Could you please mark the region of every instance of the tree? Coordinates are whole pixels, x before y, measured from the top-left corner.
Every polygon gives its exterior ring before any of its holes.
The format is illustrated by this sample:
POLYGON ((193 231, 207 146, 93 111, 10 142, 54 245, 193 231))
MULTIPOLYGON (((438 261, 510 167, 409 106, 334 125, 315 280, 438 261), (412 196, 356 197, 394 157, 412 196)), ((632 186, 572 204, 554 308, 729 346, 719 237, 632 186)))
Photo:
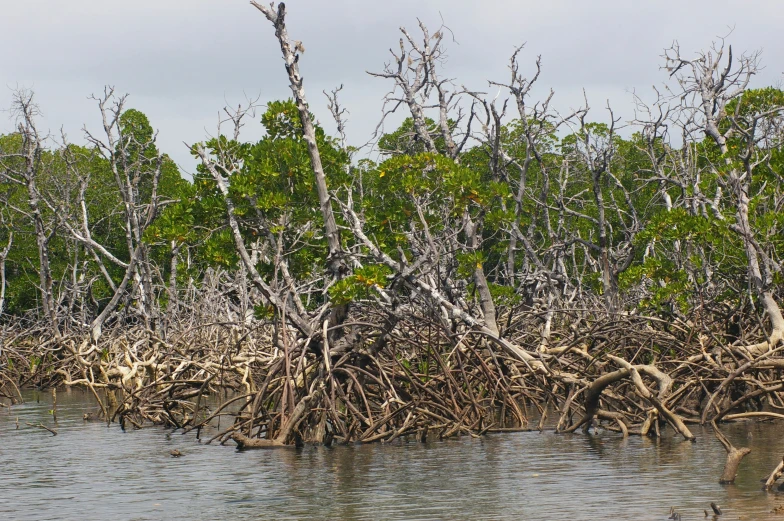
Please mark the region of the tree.
POLYGON ((748 275, 750 283, 770 321, 771 331, 766 341, 744 347, 753 355, 758 355, 775 347, 784 337, 784 319, 772 290, 773 276, 781 273, 781 267, 760 245, 750 217, 750 211, 758 166, 767 164, 771 149, 775 149, 780 136, 784 96, 772 89, 764 91, 747 91, 748 86, 759 67, 757 54, 741 56, 736 65, 730 45, 726 50, 723 40, 709 51, 692 60, 683 59, 676 43, 666 54, 667 66, 679 84, 686 129, 691 132, 702 131, 718 149, 720 156, 712 166, 717 172, 717 184, 730 192, 734 208, 735 223, 729 228, 739 235, 743 243, 748 265, 748 275))

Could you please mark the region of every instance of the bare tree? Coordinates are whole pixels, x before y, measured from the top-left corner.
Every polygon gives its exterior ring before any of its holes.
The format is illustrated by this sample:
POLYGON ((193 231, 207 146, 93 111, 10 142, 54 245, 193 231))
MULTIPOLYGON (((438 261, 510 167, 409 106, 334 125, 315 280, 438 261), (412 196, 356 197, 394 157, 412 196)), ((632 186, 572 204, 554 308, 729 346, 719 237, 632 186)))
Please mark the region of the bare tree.
POLYGON ((445 146, 444 155, 457 161, 470 136, 470 128, 473 117, 469 117, 462 139, 458 139, 457 134, 462 115, 459 103, 465 91, 456 89, 452 91, 448 90, 451 79, 441 77, 439 67, 446 55, 442 45, 446 32, 450 30, 443 25, 432 35, 423 22, 419 21, 419 27, 422 34, 421 41, 416 40, 404 27, 399 28, 403 36, 399 42, 400 49, 399 54, 390 49, 394 63, 387 63, 382 73, 368 72, 371 76, 393 80, 394 86, 392 90, 385 98, 382 119, 377 128, 377 133, 387 116, 395 112, 401 106, 406 106, 411 114, 415 134, 414 139, 420 141, 427 152, 438 152, 435 138, 441 138, 445 146), (436 128, 429 128, 426 116, 427 109, 437 110, 436 128), (450 116, 456 109, 458 113, 453 121, 450 116))
POLYGON ((722 39, 708 51, 701 53, 694 59, 683 58, 677 43, 665 52, 665 63, 671 77, 675 78, 680 88, 675 94, 680 100, 684 128, 703 132, 720 150, 723 165, 716 167, 717 181, 731 193, 735 207, 735 224, 730 228, 739 235, 743 243, 748 263, 748 274, 751 285, 770 321, 771 330, 766 341, 745 347, 750 354, 758 355, 776 347, 784 338, 784 318, 772 291, 773 275, 781 270, 780 266, 761 246, 749 218, 751 191, 756 168, 766 162, 767 152, 764 146, 776 134, 780 135, 780 119, 784 106, 775 103, 759 111, 746 112, 744 95, 752 78, 759 71, 759 52, 734 58, 731 47, 722 39), (728 142, 734 138, 740 142, 739 164, 733 161, 728 142), (734 112, 728 112, 730 102, 735 102, 734 112))
POLYGON ((28 215, 33 224, 38 253, 40 289, 42 310, 55 336, 60 338, 60 329, 58 325, 56 304, 53 292, 53 280, 50 262, 50 243, 59 228, 59 220, 56 213, 53 218, 45 218, 44 213, 46 206, 38 184, 47 167, 43 155, 45 137, 41 136, 36 125, 36 118, 40 115, 40 111, 34 100, 33 91, 18 90, 14 92, 13 109, 17 119, 17 131, 22 143, 19 150, 0 154, 0 176, 7 181, 25 188, 27 196, 27 209, 16 209, 28 215))
POLYGON ((6 260, 13 244, 13 233, 12 231, 8 233, 7 244, 0 253, 0 316, 1 318, 5 310, 6 286, 6 260))
MULTIPOLYGON (((113 88, 107 87, 102 96, 95 98, 102 117, 103 134, 102 138, 85 129, 87 139, 107 162, 112 174, 121 201, 125 239, 129 259, 126 263, 92 238, 85 193, 90 174, 84 172, 76 173, 81 179, 79 202, 81 211, 77 221, 67 225, 73 237, 84 245, 92 255, 113 293, 109 302, 90 324, 90 335, 94 342, 101 336, 103 324, 122 300, 132 294, 137 303, 137 311, 149 331, 155 331, 157 324, 157 311, 156 300, 153 290, 153 270, 149 258, 149 249, 144 240, 144 232, 152 223, 162 205, 167 203, 158 196, 158 184, 160 179, 163 156, 159 153, 149 154, 154 148, 155 136, 148 138, 137 138, 131 125, 125 126, 122 120, 127 96, 115 97, 113 88), (115 285, 107 271, 102 257, 125 270, 121 284, 115 285), (130 283, 132 291, 127 291, 130 283)), ((72 167, 76 163, 72 160, 68 162, 72 167)))
POLYGON ((302 135, 307 144, 308 151, 316 185, 329 251, 328 265, 333 277, 342 278, 346 273, 346 266, 340 240, 340 234, 336 223, 326 177, 317 143, 315 129, 306 99, 302 76, 300 75, 298 61, 304 49, 300 41, 293 42, 289 38, 285 22, 286 10, 284 2, 279 3, 276 11, 273 3, 269 7, 251 0, 252 5, 262 12, 273 25, 275 29, 275 34, 279 42, 294 99, 297 106, 302 127, 302 135))

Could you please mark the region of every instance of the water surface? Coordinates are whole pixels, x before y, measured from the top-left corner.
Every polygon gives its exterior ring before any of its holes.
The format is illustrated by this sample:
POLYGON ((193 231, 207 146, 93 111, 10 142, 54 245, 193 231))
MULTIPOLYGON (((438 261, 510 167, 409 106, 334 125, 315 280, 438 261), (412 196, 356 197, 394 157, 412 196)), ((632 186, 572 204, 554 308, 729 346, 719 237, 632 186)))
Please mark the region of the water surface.
POLYGON ((495 434, 479 439, 465 438, 421 444, 414 442, 238 452, 233 446, 201 445, 193 435, 182 435, 159 428, 123 432, 116 426, 82 421, 83 412, 95 409, 90 397, 79 392, 58 393, 58 424, 54 426, 49 393, 27 393, 26 404, 0 409, 0 520, 278 520, 301 519, 369 520, 460 519, 483 520, 665 520, 672 505, 687 519, 704 519, 703 511, 712 501, 718 503, 726 513, 721 519, 784 520, 784 515, 770 512, 784 503, 784 494, 762 492, 759 480, 769 474, 784 453, 781 424, 766 423, 736 424, 722 428, 736 446, 749 446, 754 450, 744 461, 735 486, 718 485, 725 458, 724 450, 708 429, 693 428, 698 441, 693 444, 672 436, 660 441, 632 437, 626 440, 614 433, 561 435, 545 432, 495 434), (57 430, 57 437, 24 423, 43 423, 57 430), (176 448, 185 454, 175 459, 168 453, 176 448))

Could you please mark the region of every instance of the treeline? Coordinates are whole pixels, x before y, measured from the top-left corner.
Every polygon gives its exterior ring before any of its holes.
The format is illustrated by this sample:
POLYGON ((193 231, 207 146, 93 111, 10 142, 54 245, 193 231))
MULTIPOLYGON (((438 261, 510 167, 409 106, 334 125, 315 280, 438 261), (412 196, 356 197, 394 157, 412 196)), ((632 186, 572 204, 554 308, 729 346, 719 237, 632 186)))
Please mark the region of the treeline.
MULTIPOLYGON (((228 201, 255 269, 267 280, 282 279, 280 263, 286 266, 285 282, 273 283, 296 293, 310 308, 373 299, 373 286, 387 287, 398 275, 351 234, 355 224, 397 265, 419 264, 412 274, 426 274, 466 310, 476 305, 491 329, 499 329, 494 308, 552 311, 571 307, 652 315, 667 319, 722 318, 732 341, 742 334, 740 323, 765 310, 760 295, 781 285, 783 165, 779 108, 784 105, 784 91, 770 88, 741 91, 722 108, 719 143, 697 128, 675 128, 672 120, 637 122, 629 138, 619 136, 611 111, 607 123, 589 121, 587 108, 565 119, 519 98, 520 113, 503 118, 507 109, 475 103, 468 124, 449 117, 441 124, 425 116, 420 131, 410 117, 395 132, 381 136, 377 146, 384 159, 351 161, 354 151, 316 126, 315 135, 341 235, 341 250, 354 257, 339 280, 330 280, 329 256, 312 168, 298 113, 293 101, 268 103, 261 117, 267 135, 253 144, 226 135, 203 144, 206 161, 219 161, 228 195, 223 195, 206 165, 201 165, 192 181, 183 179, 172 160, 156 148, 154 131, 147 117, 110 93, 98 101, 109 123, 107 136, 88 135, 89 145, 81 147, 37 131, 32 92, 17 92, 13 106, 21 115, 18 132, 0 137, 2 169, 3 316, 47 321, 54 332, 81 331, 108 309, 107 320, 142 321, 154 330, 181 302, 197 294, 207 272, 242 270, 242 263, 226 215, 228 201), (745 240, 751 241, 759 274, 750 276, 745 240)), ((263 300, 252 305, 259 319, 269 303, 263 300)), ((690 127, 703 116, 695 112, 690 127)))
MULTIPOLYGON (((749 86, 759 68, 758 55, 736 55, 722 42, 692 58, 675 47, 666 50, 666 90, 650 105, 636 98, 635 120, 623 123, 610 108, 583 107, 567 115, 553 110, 550 97, 532 101, 531 88, 540 78, 539 61, 521 67, 521 48, 512 55, 506 80, 489 82, 497 97, 459 87, 442 72, 443 28, 431 34, 423 24, 417 37, 406 31, 378 78, 390 84, 384 114, 406 111, 405 123, 374 141, 380 160, 360 159, 360 152, 346 144, 345 115, 335 91, 326 96, 339 133, 329 137, 309 111, 299 67, 300 45, 287 37, 284 5, 274 9, 253 3, 275 27, 293 95, 291 100, 227 110, 217 137, 190 147, 200 164, 192 180, 182 179, 175 164, 157 147, 152 123, 109 88, 95 100, 104 122, 101 133, 86 132, 86 147, 38 131, 33 93, 17 91, 13 103, 18 131, 0 137, 0 262, 5 366, 16 364, 15 383, 77 384, 121 392, 104 403, 139 425, 145 420, 195 427, 210 419, 199 399, 219 382, 247 393, 247 403, 230 432, 240 442, 288 443, 297 433, 319 439, 327 433, 346 439, 388 439, 437 425, 443 435, 525 424, 525 402, 562 406, 561 430, 592 424, 595 417, 616 422, 619 430, 647 433, 656 420, 691 438, 677 407, 705 420, 759 387, 745 381, 734 389, 722 380, 745 362, 778 349, 784 330, 780 309, 784 244, 784 91, 749 86), (241 128, 258 114, 267 134, 256 143, 242 140, 241 128), (609 399, 601 393, 609 384, 619 386, 609 399), (174 382, 159 394, 162 375, 174 382), (585 412, 582 421, 570 421, 576 410, 585 412), (659 396, 646 388, 659 382, 659 396)), ((761 387, 778 381, 773 373, 756 374, 761 387)), ((771 367, 752 363, 748 372, 771 367)))

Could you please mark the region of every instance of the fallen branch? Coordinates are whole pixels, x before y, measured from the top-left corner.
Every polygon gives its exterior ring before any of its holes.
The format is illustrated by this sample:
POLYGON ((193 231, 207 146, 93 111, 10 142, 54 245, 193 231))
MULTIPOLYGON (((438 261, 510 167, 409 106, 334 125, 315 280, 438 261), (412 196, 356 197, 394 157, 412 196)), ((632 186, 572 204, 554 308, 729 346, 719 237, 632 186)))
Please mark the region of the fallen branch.
POLYGON ((784 457, 782 460, 773 471, 766 480, 765 483, 764 489, 768 491, 772 489, 776 482, 784 473, 784 457))
POLYGON ((25 424, 31 427, 43 429, 50 432, 53 436, 57 436, 57 431, 54 430, 40 423, 38 424, 32 424, 28 422, 25 424))
POLYGON ((715 434, 720 443, 723 445, 727 453, 727 458, 723 472, 721 477, 718 483, 725 484, 733 484, 736 478, 739 466, 743 458, 751 452, 751 449, 744 447, 739 449, 733 446, 726 437, 719 430, 715 422, 711 422, 715 434))

